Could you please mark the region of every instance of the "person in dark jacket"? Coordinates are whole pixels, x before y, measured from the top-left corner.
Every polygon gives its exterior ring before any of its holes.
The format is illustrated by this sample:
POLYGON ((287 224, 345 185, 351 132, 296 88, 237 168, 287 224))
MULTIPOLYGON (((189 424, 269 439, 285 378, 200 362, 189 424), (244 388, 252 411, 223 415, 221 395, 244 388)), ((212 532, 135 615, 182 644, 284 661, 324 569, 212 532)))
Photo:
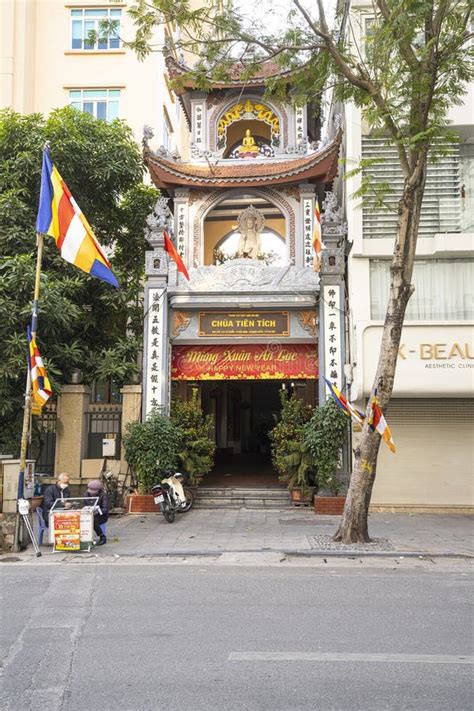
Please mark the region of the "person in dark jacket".
POLYGON ((65 472, 58 475, 57 483, 48 486, 45 490, 43 497, 43 516, 46 526, 49 526, 49 513, 54 503, 58 499, 65 499, 70 498, 69 483, 69 476, 65 472))
POLYGON ((103 513, 94 513, 94 530, 99 539, 96 545, 104 545, 106 542, 106 538, 100 526, 108 520, 109 509, 109 505, 107 493, 104 490, 102 484, 99 480, 92 480, 89 484, 84 496, 90 498, 99 498, 98 505, 103 513))

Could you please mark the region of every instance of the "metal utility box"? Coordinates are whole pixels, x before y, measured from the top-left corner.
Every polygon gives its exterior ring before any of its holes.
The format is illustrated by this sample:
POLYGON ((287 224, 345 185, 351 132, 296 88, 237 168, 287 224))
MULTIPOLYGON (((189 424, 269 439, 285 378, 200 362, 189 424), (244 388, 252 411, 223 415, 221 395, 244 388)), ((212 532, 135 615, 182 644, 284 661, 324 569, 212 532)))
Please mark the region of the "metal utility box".
POLYGON ((109 457, 114 458, 116 455, 116 438, 103 438, 102 443, 102 457, 109 457))
MULTIPOLYGON (((1 463, 3 471, 3 513, 13 513, 18 509, 16 504, 18 491, 18 483, 20 468, 20 459, 4 459, 1 463)), ((23 498, 28 499, 32 499, 34 492, 34 484, 35 460, 27 460, 25 469, 24 482, 23 498)))

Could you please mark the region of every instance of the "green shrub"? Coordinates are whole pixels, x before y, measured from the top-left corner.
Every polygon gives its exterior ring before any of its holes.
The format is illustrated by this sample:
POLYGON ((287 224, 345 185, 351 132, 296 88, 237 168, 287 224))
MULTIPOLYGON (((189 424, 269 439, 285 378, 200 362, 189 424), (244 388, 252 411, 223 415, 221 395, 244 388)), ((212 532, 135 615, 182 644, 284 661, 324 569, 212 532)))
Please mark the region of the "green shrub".
POLYGON ((317 483, 319 488, 324 487, 329 489, 334 496, 340 492, 340 485, 335 476, 341 449, 344 443, 348 428, 348 418, 332 399, 328 399, 322 406, 315 408, 312 418, 304 427, 304 438, 306 446, 316 463, 317 469, 317 483))
POLYGON ((279 479, 290 488, 297 486, 306 489, 313 485, 315 470, 312 454, 308 449, 305 442, 304 428, 311 418, 314 409, 300 399, 290 395, 286 390, 281 390, 280 395, 282 407, 279 420, 269 434, 271 444, 272 462, 279 475, 279 479))
POLYGON ((171 420, 181 433, 181 441, 178 456, 183 472, 189 474, 191 485, 198 485, 203 476, 211 470, 214 464, 214 458, 216 446, 210 435, 213 425, 212 416, 203 413, 195 396, 191 401, 173 400, 171 408, 171 420))
POLYGON ((182 433, 170 419, 155 409, 143 423, 139 422, 128 423, 123 442, 128 463, 135 473, 138 481, 140 493, 146 493, 154 483, 161 481, 167 471, 176 472, 178 464, 178 454, 181 447, 182 433))

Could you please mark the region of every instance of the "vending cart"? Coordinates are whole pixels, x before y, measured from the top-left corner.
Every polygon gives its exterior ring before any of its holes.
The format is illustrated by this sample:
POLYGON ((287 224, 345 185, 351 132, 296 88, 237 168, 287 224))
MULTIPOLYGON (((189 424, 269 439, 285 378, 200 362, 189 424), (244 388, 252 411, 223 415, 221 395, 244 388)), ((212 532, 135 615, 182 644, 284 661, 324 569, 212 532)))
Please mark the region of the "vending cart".
POLYGON ((89 552, 94 544, 94 531, 93 522, 95 513, 102 513, 98 505, 99 497, 77 497, 73 498, 57 499, 50 510, 50 534, 53 545, 53 552, 89 552))

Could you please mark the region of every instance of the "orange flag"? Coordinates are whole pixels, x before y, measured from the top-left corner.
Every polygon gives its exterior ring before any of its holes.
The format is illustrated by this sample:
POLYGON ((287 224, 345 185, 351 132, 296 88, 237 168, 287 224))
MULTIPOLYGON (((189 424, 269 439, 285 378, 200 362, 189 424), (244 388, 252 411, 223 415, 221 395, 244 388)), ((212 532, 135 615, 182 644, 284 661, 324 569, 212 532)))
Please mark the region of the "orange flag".
POLYGON ((179 273, 180 271, 189 282, 190 278, 186 267, 181 257, 171 239, 166 231, 163 231, 164 241, 164 247, 169 256, 173 259, 177 266, 179 273))

